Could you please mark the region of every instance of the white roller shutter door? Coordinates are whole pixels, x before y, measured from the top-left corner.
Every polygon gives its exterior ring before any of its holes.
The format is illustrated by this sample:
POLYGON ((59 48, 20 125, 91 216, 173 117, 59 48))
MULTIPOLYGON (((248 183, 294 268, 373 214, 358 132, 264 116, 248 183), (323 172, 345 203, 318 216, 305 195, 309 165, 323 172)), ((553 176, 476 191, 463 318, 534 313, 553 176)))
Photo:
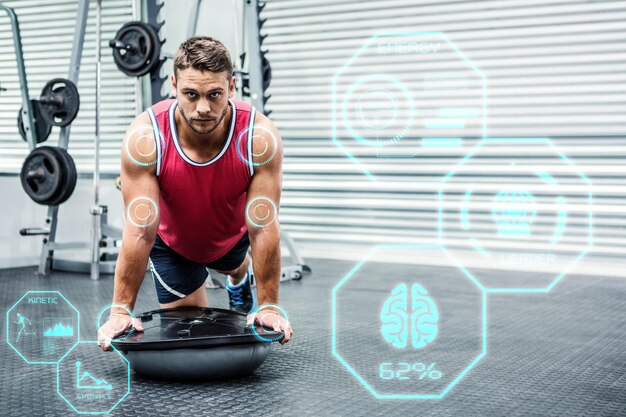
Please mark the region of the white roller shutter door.
MULTIPOLYGON (((626 42, 626 1, 453 1, 419 2, 403 0, 378 1, 294 0, 269 0, 261 17, 268 19, 262 30, 273 72, 268 107, 284 138, 286 157, 281 222, 310 254, 325 256, 349 256, 351 249, 375 243, 435 243, 437 239, 438 182, 465 154, 445 147, 428 158, 398 161, 383 158, 364 150, 358 157, 386 175, 386 181, 371 182, 332 141, 332 75, 376 32, 443 32, 488 77, 488 136, 493 137, 549 137, 559 150, 569 157, 593 183, 594 247, 590 253, 618 269, 626 252, 626 42)), ((561 162, 523 142, 484 162, 483 168, 500 164, 512 155, 523 157, 527 163, 558 174, 561 162)), ((571 215, 565 245, 584 243, 587 228, 584 216, 571 215)), ((573 211, 584 209, 584 187, 577 186, 572 178, 561 179, 573 211)), ((496 168, 467 177, 464 181, 480 184, 502 181, 504 173, 496 168)), ((488 209, 476 214, 477 224, 493 224, 492 213, 488 209)), ((551 232, 550 226, 538 226, 539 235, 551 232)), ((460 236, 450 235, 450 245, 460 242, 460 236)), ((520 178, 515 185, 531 187, 520 178)), ((394 72, 393 62, 385 69, 394 72)))

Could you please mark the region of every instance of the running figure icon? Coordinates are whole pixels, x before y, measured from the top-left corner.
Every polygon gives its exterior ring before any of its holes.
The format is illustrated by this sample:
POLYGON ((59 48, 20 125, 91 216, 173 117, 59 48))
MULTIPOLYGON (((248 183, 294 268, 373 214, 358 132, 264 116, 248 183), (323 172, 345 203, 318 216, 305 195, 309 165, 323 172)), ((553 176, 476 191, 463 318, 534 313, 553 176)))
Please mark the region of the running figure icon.
POLYGON ((25 336, 30 335, 35 335, 37 334, 33 331, 29 332, 27 329, 27 325, 32 331, 32 324, 30 320, 24 316, 17 312, 17 316, 18 320, 13 322, 16 324, 21 325, 21 328, 18 333, 17 338, 14 343, 18 343, 23 331, 25 336))

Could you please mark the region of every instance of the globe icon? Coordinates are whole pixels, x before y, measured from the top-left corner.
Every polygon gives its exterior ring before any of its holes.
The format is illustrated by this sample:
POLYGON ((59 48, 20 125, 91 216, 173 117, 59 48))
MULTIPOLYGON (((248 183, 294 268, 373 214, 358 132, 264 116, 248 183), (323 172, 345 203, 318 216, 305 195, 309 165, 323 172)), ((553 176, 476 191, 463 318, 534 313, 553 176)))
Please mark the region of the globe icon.
POLYGON ((535 200, 531 193, 525 190, 504 190, 497 193, 492 202, 491 212, 494 220, 498 226, 498 235, 507 235, 526 236, 530 235, 530 227, 536 216, 536 208, 535 200))
POLYGON ((382 307, 380 312, 381 328, 381 333, 385 342, 397 348, 402 349, 407 347, 410 339, 413 348, 418 349, 423 348, 434 341, 438 333, 438 324, 439 314, 436 304, 428 294, 427 290, 418 283, 412 284, 410 300, 407 284, 401 283, 394 288, 382 307))

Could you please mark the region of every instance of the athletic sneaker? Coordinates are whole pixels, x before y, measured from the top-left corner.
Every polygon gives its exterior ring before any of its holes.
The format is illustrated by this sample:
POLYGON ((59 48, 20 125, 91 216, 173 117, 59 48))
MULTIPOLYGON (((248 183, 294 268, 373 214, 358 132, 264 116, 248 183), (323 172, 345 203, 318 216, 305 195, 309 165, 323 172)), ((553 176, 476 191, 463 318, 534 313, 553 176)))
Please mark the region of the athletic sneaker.
POLYGON ((249 278, 250 274, 248 273, 244 279, 237 286, 230 286, 228 277, 226 280, 226 286, 229 296, 230 309, 234 311, 246 314, 250 313, 254 307, 254 298, 249 278))

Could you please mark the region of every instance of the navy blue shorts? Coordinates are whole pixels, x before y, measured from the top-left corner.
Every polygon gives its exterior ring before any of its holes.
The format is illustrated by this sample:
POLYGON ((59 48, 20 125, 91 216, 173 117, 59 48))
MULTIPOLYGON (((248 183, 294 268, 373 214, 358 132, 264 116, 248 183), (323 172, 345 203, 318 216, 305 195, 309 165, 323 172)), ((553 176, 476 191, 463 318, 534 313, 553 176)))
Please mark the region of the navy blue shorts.
POLYGON ((250 243, 247 232, 228 253, 216 261, 206 264, 194 262, 180 255, 166 245, 158 235, 150 254, 149 266, 155 283, 158 299, 161 304, 169 303, 179 300, 192 293, 203 285, 209 273, 209 268, 221 271, 228 271, 238 268, 244 261, 250 243))

